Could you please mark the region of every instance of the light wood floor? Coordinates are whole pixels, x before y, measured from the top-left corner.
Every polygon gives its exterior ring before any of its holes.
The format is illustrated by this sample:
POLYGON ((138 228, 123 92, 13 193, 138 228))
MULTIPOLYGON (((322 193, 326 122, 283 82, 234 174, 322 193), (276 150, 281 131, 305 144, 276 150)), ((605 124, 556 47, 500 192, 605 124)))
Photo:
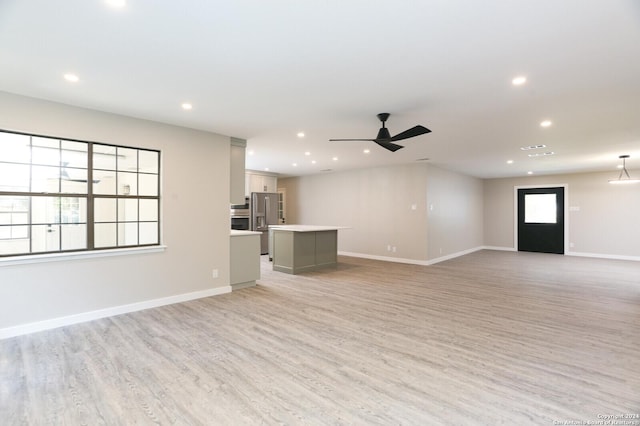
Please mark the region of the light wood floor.
POLYGON ((338 268, 295 276, 272 272, 263 259, 263 277, 258 286, 224 295, 115 317, 0 341, 0 425, 78 424, 205 424, 209 425, 298 424, 511 425, 553 425, 555 421, 598 421, 600 416, 640 413, 640 262, 611 261, 540 254, 484 251, 428 267, 341 257, 338 268))

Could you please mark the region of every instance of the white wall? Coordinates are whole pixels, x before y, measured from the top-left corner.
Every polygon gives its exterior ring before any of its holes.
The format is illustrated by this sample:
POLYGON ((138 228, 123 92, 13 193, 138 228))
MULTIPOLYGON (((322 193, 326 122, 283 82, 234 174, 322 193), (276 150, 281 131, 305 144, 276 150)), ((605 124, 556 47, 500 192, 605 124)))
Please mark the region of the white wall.
POLYGON ((209 293, 224 292, 229 285, 229 239, 230 137, 63 105, 0 92, 0 128, 45 135, 162 150, 162 184, 161 203, 164 252, 18 265, 0 265, 0 332, 33 323, 131 304, 196 292, 209 293), (218 269, 219 277, 212 279, 212 269, 218 269))
POLYGON ((483 200, 483 180, 452 172, 430 165, 428 174, 427 187, 428 219, 428 259, 431 260, 479 248, 484 245, 483 230, 484 221, 483 200))
POLYGON ((420 263, 483 246, 483 188, 481 180, 450 172, 425 163, 399 166, 364 169, 328 174, 279 179, 279 187, 285 188, 287 199, 287 223, 348 226, 353 229, 339 231, 339 251, 354 255, 420 263), (434 210, 428 211, 428 203, 434 204, 434 210), (395 252, 387 250, 389 246, 397 248, 395 252))
POLYGON ((288 223, 319 225, 338 225, 352 228, 338 231, 338 251, 357 254, 382 257, 422 260, 426 258, 427 245, 426 224, 426 189, 427 169, 425 164, 373 168, 291 178, 279 178, 278 187, 286 189, 287 203, 286 219, 288 223), (387 250, 389 246, 397 248, 395 252, 387 250), (415 210, 411 209, 412 205, 416 206, 415 210))
MULTIPOLYGON (((484 180, 485 245, 514 249, 514 186, 567 184, 567 193, 565 197, 570 207, 579 208, 579 211, 570 211, 565 219, 568 224, 569 243, 574 243, 567 254, 581 254, 607 257, 634 258, 640 259, 640 227, 637 222, 640 217, 640 184, 628 185, 610 185, 607 180, 618 177, 618 172, 614 170, 610 172, 589 173, 517 178, 494 179, 484 180)), ((633 176, 640 175, 640 171, 630 171, 633 176)))

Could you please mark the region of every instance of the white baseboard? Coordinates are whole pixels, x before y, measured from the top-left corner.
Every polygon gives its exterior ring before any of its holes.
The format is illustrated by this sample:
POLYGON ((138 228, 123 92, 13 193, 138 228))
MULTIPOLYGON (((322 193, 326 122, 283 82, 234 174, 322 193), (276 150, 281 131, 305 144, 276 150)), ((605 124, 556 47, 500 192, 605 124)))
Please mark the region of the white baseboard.
POLYGON ((453 253, 447 255, 432 259, 428 261, 427 260, 427 265, 431 265, 445 261, 472 253, 484 249, 484 247, 480 246, 481 247, 477 247, 453 253))
POLYGON ((486 247, 478 247, 454 253, 444 256, 429 260, 421 260, 383 256, 373 255, 360 253, 339 251, 338 255, 384 261, 408 264, 427 266, 475 252, 483 249, 486 247))
POLYGON ((147 309, 213 296, 224 294, 232 291, 231 286, 224 286, 201 291, 187 293, 145 301, 102 309, 93 311, 46 320, 10 327, 0 329, 0 340, 32 333, 99 319, 147 309))
POLYGON ((584 257, 608 259, 617 260, 636 261, 640 261, 640 256, 613 255, 593 253, 571 252, 564 253, 568 256, 584 257))
POLYGON ((482 249, 487 250, 506 251, 517 251, 517 249, 513 247, 492 246, 483 246, 482 249))
POLYGON ((384 261, 392 262, 410 264, 427 266, 426 261, 413 259, 399 258, 394 257, 373 255, 361 253, 350 252, 338 251, 338 255, 368 259, 384 261))

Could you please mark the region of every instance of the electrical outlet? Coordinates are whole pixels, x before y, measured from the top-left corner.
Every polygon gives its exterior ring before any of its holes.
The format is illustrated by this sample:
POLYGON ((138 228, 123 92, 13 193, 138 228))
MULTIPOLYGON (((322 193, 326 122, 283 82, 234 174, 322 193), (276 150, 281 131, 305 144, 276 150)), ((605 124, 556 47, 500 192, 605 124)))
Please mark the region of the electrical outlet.
POLYGON ((212 272, 212 278, 218 278, 219 274, 218 273, 218 269, 213 269, 212 272))
POLYGON ((396 250, 396 246, 393 246, 392 248, 392 252, 394 252, 395 254, 396 250))
POLYGON ((391 245, 387 245, 387 251, 391 251, 391 245))
POLYGON ((439 248, 439 254, 443 254, 443 249, 441 248, 439 248))

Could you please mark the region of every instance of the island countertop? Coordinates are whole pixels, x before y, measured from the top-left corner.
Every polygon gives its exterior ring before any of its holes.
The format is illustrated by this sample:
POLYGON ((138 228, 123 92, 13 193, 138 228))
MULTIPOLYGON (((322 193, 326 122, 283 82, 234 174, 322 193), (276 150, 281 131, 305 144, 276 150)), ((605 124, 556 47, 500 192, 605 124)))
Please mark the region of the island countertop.
POLYGON ((230 237, 239 236, 257 235, 261 235, 261 233, 260 232, 241 230, 230 230, 230 237))
POLYGON ((308 225, 273 225, 268 228, 275 230, 287 231, 300 232, 308 232, 327 231, 331 231, 345 229, 349 229, 348 227, 338 226, 330 226, 308 225))

